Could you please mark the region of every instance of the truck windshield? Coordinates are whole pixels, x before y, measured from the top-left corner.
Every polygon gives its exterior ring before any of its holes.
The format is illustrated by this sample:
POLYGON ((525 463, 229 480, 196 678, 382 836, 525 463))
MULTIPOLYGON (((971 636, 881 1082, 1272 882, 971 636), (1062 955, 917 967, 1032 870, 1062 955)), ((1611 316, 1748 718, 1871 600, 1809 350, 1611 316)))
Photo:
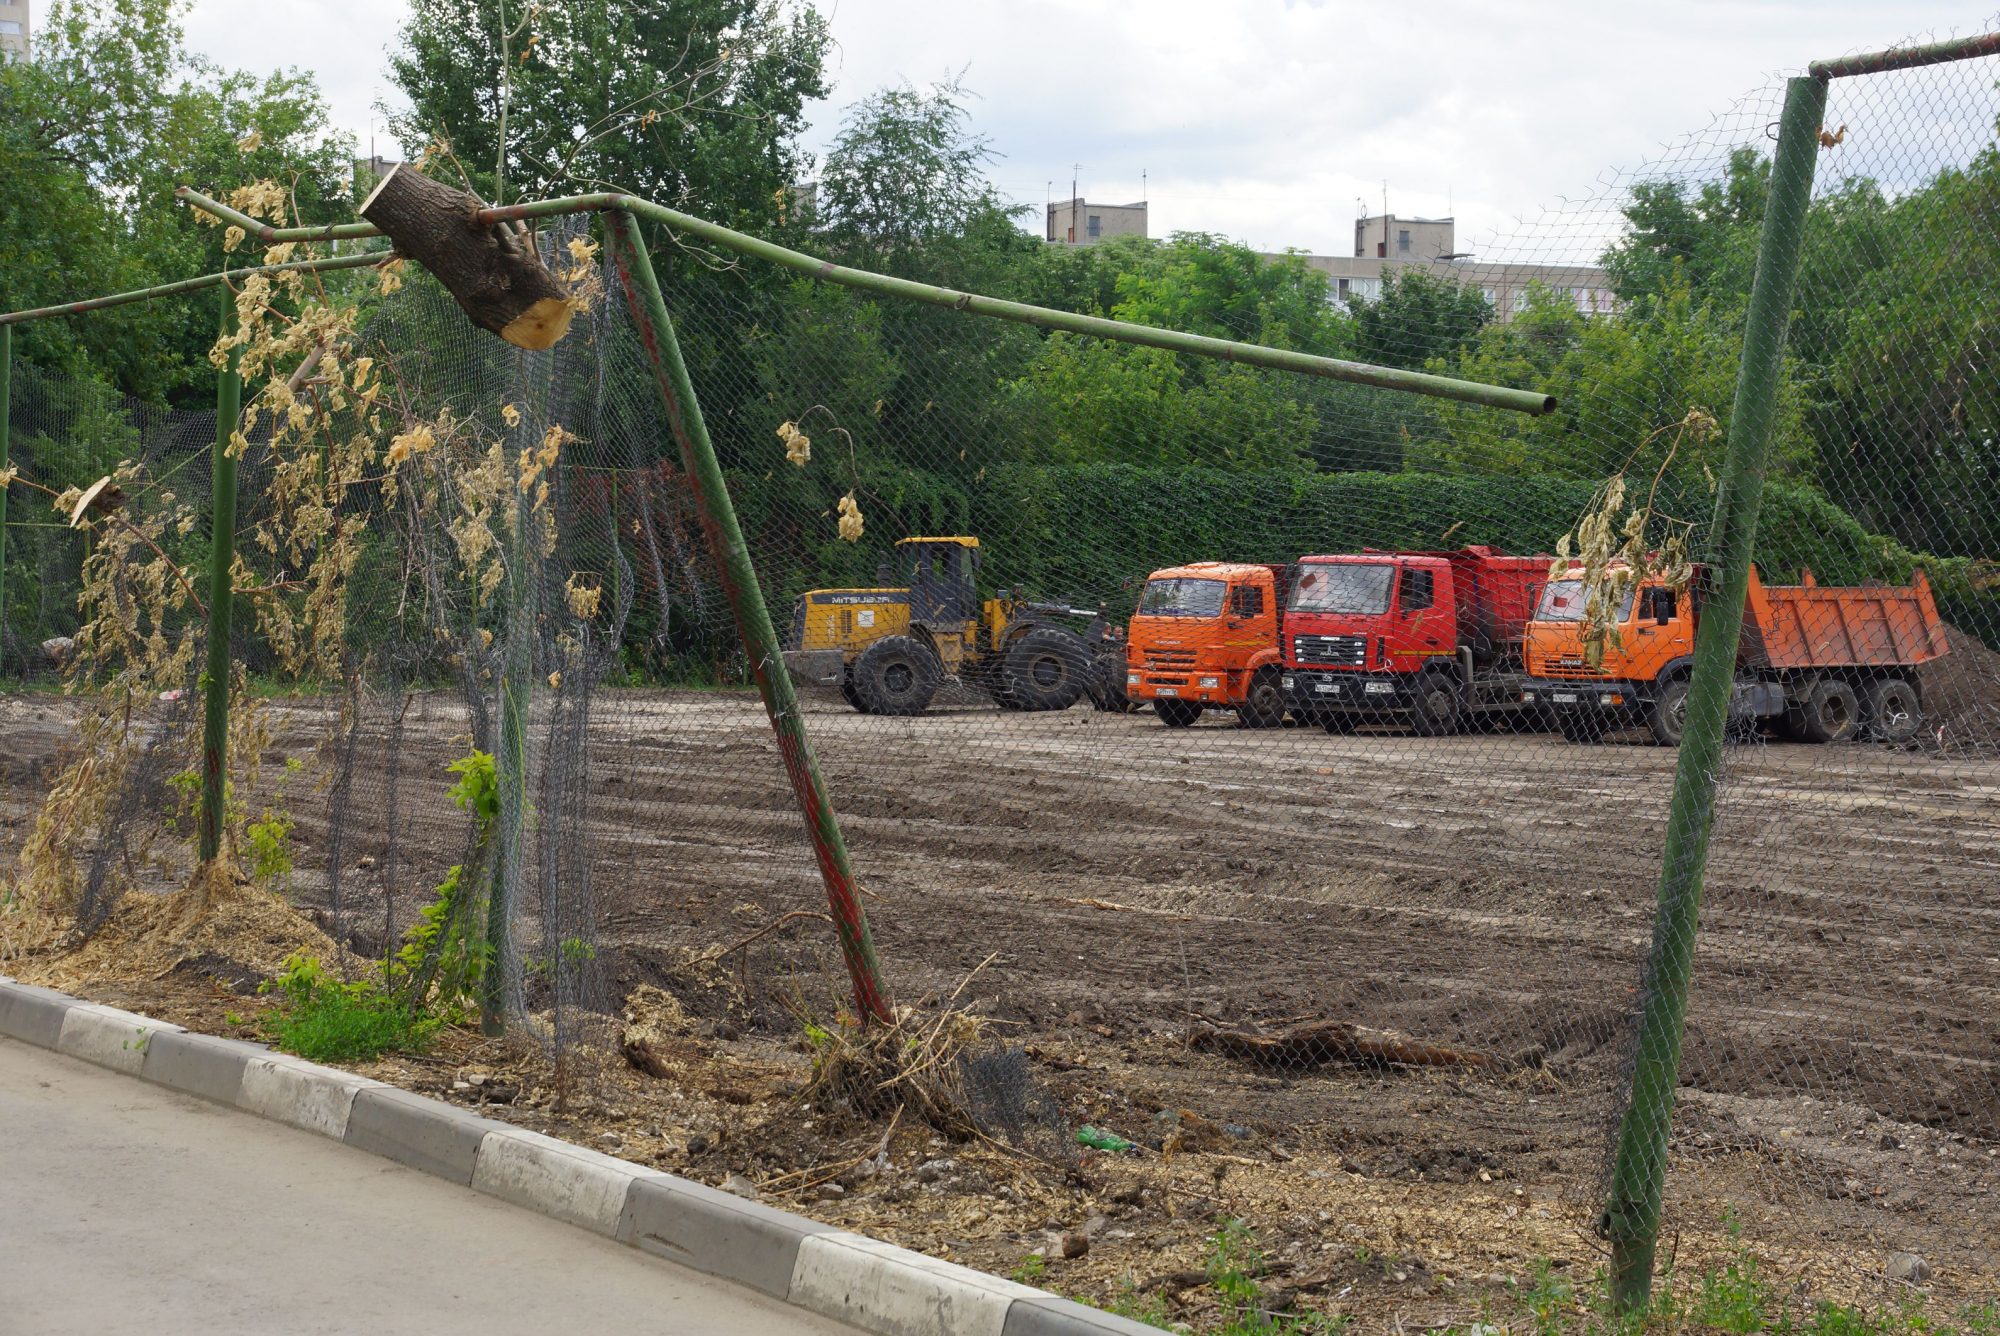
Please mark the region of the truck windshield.
POLYGON ((1368 615, 1387 613, 1395 568, 1385 564, 1326 563, 1303 566, 1289 604, 1289 610, 1368 615))
POLYGON ((1218 580, 1183 578, 1150 579, 1146 584, 1138 610, 1140 615, 1151 616, 1220 617, 1223 607, 1226 583, 1218 580))
MULTIPOLYGON (((1546 622, 1579 622, 1584 619, 1587 599, 1584 583, 1579 580, 1551 581, 1544 589, 1534 619, 1546 622)), ((1629 587, 1624 595, 1616 620, 1623 622, 1629 615, 1633 604, 1635 591, 1629 587)))

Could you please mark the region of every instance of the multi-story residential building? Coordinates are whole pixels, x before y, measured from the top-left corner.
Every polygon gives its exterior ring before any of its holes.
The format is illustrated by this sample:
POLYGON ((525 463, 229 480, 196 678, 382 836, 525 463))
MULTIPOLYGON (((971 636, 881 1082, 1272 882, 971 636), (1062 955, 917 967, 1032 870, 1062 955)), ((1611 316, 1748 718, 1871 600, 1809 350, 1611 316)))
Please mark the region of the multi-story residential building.
POLYGON ((1532 288, 1538 286, 1573 303, 1584 314, 1609 313, 1615 305, 1608 274, 1599 266, 1500 262, 1458 252, 1453 218, 1405 218, 1389 213, 1359 218, 1355 224, 1355 244, 1353 256, 1302 255, 1306 265, 1327 275, 1336 298, 1372 301, 1380 296, 1384 274, 1412 265, 1429 274, 1479 289, 1500 321, 1510 321, 1525 308, 1532 288))
POLYGON ((9 63, 27 58, 30 48, 30 13, 29 0, 0 0, 0 63, 9 63))
POLYGON ((1080 197, 1048 204, 1045 240, 1062 244, 1085 245, 1116 236, 1147 237, 1147 204, 1143 202, 1115 206, 1090 203, 1080 197))

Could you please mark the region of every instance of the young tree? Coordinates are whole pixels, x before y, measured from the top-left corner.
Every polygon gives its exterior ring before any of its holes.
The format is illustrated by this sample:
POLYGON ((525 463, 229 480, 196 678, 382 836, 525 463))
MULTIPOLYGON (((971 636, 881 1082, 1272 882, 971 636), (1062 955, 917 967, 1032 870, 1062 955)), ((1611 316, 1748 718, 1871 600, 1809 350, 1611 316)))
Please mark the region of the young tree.
POLYGON ((506 200, 601 189, 627 191, 733 224, 767 227, 782 215, 804 161, 797 144, 805 102, 826 94, 822 67, 828 40, 825 21, 808 5, 772 0, 414 0, 390 63, 392 77, 413 108, 392 122, 408 153, 442 140, 485 198, 506 200))
POLYGON ((1452 359, 1491 319, 1494 312, 1478 288, 1412 268, 1385 272, 1379 300, 1352 302, 1354 325, 1354 356, 1360 360, 1393 367, 1419 369, 1436 359, 1452 359))

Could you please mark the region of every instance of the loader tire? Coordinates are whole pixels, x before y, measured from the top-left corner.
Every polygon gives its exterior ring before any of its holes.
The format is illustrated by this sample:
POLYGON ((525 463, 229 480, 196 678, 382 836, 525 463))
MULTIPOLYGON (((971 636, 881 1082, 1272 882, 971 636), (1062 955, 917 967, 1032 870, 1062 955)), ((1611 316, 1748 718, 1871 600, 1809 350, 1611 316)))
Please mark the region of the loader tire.
POLYGON ((1129 713, 1135 708, 1126 690, 1127 666, 1122 651, 1116 654, 1099 654, 1092 662, 1085 687, 1095 709, 1102 712, 1129 713))
POLYGON ((1267 666, 1253 674, 1242 705, 1237 710, 1239 721, 1243 726, 1251 728, 1273 728, 1282 726, 1286 713, 1286 704, 1277 670, 1267 666))
POLYGON ((1803 700, 1791 708, 1789 722, 1800 740, 1815 743, 1847 742, 1858 735, 1860 723, 1860 706, 1853 688, 1844 681, 1829 677, 1817 679, 1807 691, 1803 700))
POLYGON ((943 672, 931 648, 920 641, 906 636, 889 636, 872 643, 855 662, 852 675, 858 706, 865 713, 906 716, 924 713, 941 682, 943 672))
POLYGON ((1172 698, 1157 698, 1154 702, 1155 712, 1165 726, 1172 728, 1185 728, 1194 724, 1203 712, 1203 707, 1198 703, 1172 698))
POLYGON ((1914 685, 1902 678, 1885 678, 1869 684, 1864 702, 1870 737, 1878 741, 1894 744, 1906 743, 1916 736, 1923 724, 1919 695, 1914 685))
POLYGON ((856 689, 854 675, 854 666, 850 665, 844 670, 839 689, 842 696, 851 707, 858 712, 865 714, 872 712, 856 689))
POLYGON ((1083 694, 1092 656, 1082 641, 1072 634, 1051 628, 1031 630, 1007 649, 1001 672, 1004 693, 1016 708, 1033 711, 1069 709, 1083 694))

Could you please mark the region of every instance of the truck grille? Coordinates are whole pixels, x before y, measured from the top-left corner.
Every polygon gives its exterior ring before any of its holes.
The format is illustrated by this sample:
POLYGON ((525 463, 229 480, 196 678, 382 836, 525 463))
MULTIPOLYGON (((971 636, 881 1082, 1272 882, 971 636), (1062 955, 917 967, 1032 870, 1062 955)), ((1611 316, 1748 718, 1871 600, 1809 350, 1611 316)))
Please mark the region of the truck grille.
POLYGON ((1365 666, 1366 636, 1329 636, 1300 634, 1293 637, 1294 660, 1299 663, 1326 664, 1357 668, 1365 666))
POLYGON ((1540 675, 1555 678, 1594 679, 1603 676, 1600 672, 1589 667, 1581 656, 1560 656, 1543 660, 1540 675))
POLYGON ((1194 651, 1179 651, 1150 649, 1145 652, 1144 665, 1148 670, 1173 672, 1193 670, 1197 656, 1194 651))

